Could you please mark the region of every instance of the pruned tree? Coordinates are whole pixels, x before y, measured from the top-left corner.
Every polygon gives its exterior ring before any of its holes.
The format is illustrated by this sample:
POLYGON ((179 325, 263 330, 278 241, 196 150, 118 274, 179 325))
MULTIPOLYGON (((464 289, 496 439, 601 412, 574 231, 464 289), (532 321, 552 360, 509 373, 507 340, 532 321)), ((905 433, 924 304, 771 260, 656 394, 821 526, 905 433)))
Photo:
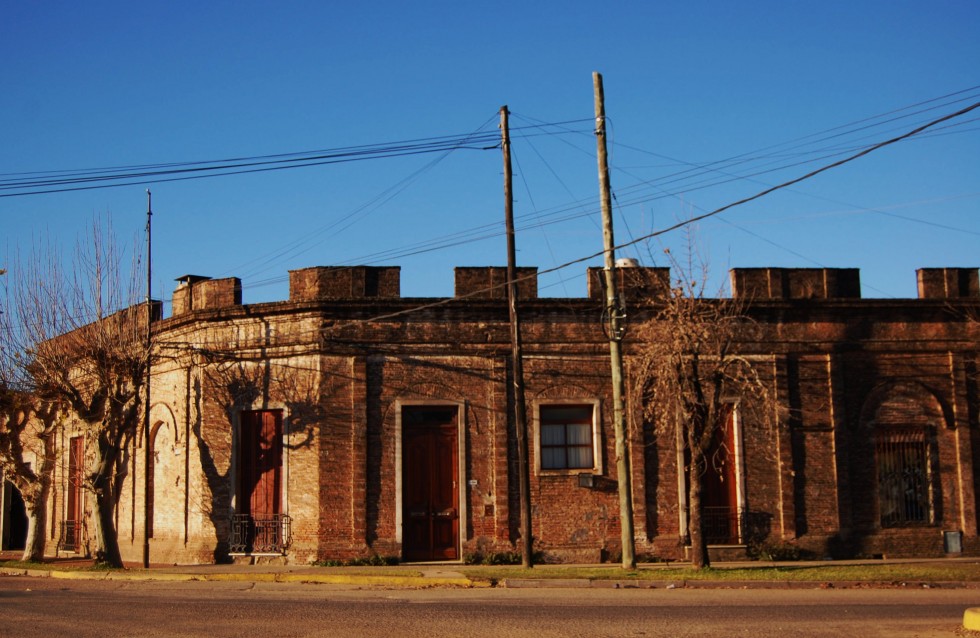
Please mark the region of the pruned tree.
POLYGON ((5 385, 0 388, 0 464, 5 479, 11 482, 23 498, 28 520, 28 527, 22 561, 40 562, 44 557, 45 543, 46 506, 55 462, 55 427, 59 410, 57 404, 45 403, 5 385))
POLYGON ((108 222, 94 221, 89 236, 79 239, 67 271, 60 254, 50 245, 35 246, 29 257, 10 270, 11 355, 20 371, 24 389, 35 401, 62 406, 84 435, 86 447, 86 468, 83 485, 94 497, 96 507, 92 515, 96 563, 122 566, 114 520, 123 449, 138 434, 147 366, 151 357, 146 328, 151 309, 139 303, 140 281, 137 267, 124 268, 123 257, 108 222))
MULTIPOLYGON (((18 368, 18 360, 13 349, 13 332, 9 302, 8 288, 4 285, 0 308, 0 468, 5 479, 11 482, 23 499, 28 520, 28 527, 22 561, 39 561, 43 559, 45 547, 46 504, 55 462, 55 444, 54 431, 59 410, 56 404, 42 402, 23 390, 23 380, 18 368)), ((6 274, 6 270, 0 270, 0 275, 6 274)))
POLYGON ((642 401, 644 414, 656 433, 664 438, 674 438, 684 449, 688 528, 692 565, 698 569, 710 566, 702 494, 706 472, 716 469, 730 450, 725 449, 726 428, 730 427, 732 410, 738 409, 741 422, 772 430, 779 424, 778 406, 764 373, 739 347, 755 326, 739 301, 729 298, 708 298, 703 294, 708 280, 706 267, 694 268, 695 260, 689 259, 683 266, 666 250, 675 275, 664 297, 652 301, 650 319, 639 326, 631 339, 636 343, 632 360, 631 381, 633 396, 642 401))

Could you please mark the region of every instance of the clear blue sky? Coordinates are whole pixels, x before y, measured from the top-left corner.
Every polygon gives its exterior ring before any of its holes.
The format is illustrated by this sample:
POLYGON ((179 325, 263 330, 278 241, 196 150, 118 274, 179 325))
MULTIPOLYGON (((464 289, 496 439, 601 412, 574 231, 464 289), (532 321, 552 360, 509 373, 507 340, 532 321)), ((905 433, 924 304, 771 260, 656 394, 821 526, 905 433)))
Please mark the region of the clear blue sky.
MULTIPOLYGON (((618 242, 623 242, 747 196, 980 100, 980 7, 974 0, 682 2, 413 2, 176 2, 4 2, 0 15, 0 181, 18 173, 223 159, 381 143, 496 129, 498 107, 508 104, 513 116, 519 264, 546 269, 600 251, 591 71, 604 74, 618 242), (561 122, 564 126, 520 129, 531 124, 561 122), (711 164, 744 154, 745 162, 711 164)), ((285 299, 288 268, 368 263, 401 266, 403 296, 451 296, 453 266, 505 264, 500 152, 493 149, 372 160, 284 171, 0 199, 0 269, 36 238, 49 234, 67 250, 95 216, 109 212, 121 238, 140 238, 145 221, 145 188, 153 189, 154 296, 169 301, 176 277, 186 274, 243 277, 245 302, 285 299), (487 225, 490 238, 418 253, 424 243, 487 225)), ((700 224, 698 242, 719 282, 731 266, 860 267, 865 297, 914 297, 916 267, 980 265, 980 109, 932 135, 903 142, 700 224)), ((586 265, 601 265, 597 258, 540 278, 543 296, 584 296, 586 265)), ((683 249, 687 239, 678 231, 619 253, 663 266, 662 248, 683 249)))

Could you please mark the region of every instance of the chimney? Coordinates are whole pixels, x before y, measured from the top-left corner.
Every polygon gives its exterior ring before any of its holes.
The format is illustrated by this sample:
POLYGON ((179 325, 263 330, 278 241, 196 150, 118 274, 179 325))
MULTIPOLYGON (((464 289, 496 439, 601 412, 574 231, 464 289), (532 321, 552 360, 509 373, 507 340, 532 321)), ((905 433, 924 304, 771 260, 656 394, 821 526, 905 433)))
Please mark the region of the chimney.
POLYGON ((174 317, 191 311, 221 308, 242 305, 241 281, 237 278, 226 278, 214 280, 208 277, 193 275, 185 275, 176 279, 178 285, 173 294, 172 312, 174 317))
POLYGON ((376 298, 400 298, 400 267, 383 267, 353 266, 351 267, 314 267, 289 271, 290 287, 290 301, 308 301, 325 299, 376 298))
POLYGON ((923 299, 956 298, 976 297, 980 295, 980 285, 977 268, 923 268, 916 271, 917 279, 918 298, 923 299))
POLYGON ((730 271, 730 279, 733 297, 753 299, 811 299, 860 298, 860 270, 855 268, 735 268, 730 271))
MULTIPOLYGON (((507 267, 456 267, 454 271, 455 275, 455 296, 482 299, 507 299, 507 267)), ((519 300, 536 299, 538 295, 537 284, 537 267, 520 267, 515 269, 519 300)))

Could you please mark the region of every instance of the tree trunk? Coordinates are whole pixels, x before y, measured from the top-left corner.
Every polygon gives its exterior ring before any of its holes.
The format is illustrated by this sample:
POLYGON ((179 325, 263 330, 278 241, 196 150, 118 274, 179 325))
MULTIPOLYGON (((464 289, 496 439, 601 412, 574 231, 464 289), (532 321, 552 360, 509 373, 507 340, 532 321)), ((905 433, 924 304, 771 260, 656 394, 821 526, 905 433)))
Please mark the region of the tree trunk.
POLYGON ((703 508, 701 496, 702 492, 702 482, 706 460, 703 452, 698 449, 692 449, 688 480, 688 497, 689 517, 688 521, 691 546, 691 554, 692 568, 701 569, 710 567, 710 560, 704 533, 703 508))
POLYGON ((46 543, 45 529, 47 522, 47 506, 52 474, 56 464, 56 438, 49 428, 43 438, 44 444, 44 454, 42 463, 37 476, 38 483, 34 491, 22 490, 28 517, 28 527, 24 553, 21 560, 27 562, 38 562, 43 561, 46 543))
POLYGON ((112 479, 116 463, 118 447, 102 444, 100 446, 101 457, 98 462, 97 470, 90 478, 90 487, 95 497, 96 503, 96 510, 93 517, 95 544, 96 542, 95 559, 96 564, 119 568, 123 566, 118 545, 118 541, 114 518, 115 498, 112 479))
POLYGON ((47 488, 46 484, 37 497, 29 501, 25 498, 25 506, 28 518, 28 526, 25 547, 21 560, 25 562, 41 562, 44 557, 46 536, 45 535, 46 520, 47 488))
POLYGON ((104 479, 105 485, 96 488, 95 492, 96 502, 96 512, 93 518, 94 524, 94 533, 96 545, 95 560, 97 564, 118 568, 123 566, 119 549, 113 514, 114 504, 108 479, 104 479))

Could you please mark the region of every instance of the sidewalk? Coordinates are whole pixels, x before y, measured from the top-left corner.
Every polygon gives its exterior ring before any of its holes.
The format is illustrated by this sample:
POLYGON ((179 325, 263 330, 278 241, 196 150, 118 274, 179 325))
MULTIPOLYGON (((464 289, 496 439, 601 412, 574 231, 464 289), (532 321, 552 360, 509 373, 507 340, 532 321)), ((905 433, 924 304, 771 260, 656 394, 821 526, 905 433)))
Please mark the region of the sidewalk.
MULTIPOLYGON (((539 565, 534 568, 541 578, 470 579, 461 571, 466 567, 459 563, 415 564, 381 567, 321 567, 305 565, 244 564, 152 566, 148 569, 132 566, 122 570, 92 570, 93 560, 55 559, 48 563, 55 569, 0 567, 0 575, 43 577, 69 579, 136 581, 216 581, 310 583, 389 588, 426 588, 435 587, 480 588, 497 587, 657 589, 699 588, 757 589, 776 588, 854 588, 883 587, 980 589, 980 582, 964 581, 946 582, 804 581, 776 580, 686 580, 670 577, 673 569, 684 564, 642 564, 642 569, 663 570, 663 579, 549 578, 548 572, 573 566, 567 565, 539 565)), ((715 567, 795 567, 841 565, 883 564, 881 560, 851 561, 803 561, 787 563, 759 562, 738 562, 716 563, 715 567)), ((969 562, 977 564, 977 557, 938 559, 891 559, 884 564, 969 562)), ((618 565, 577 565, 576 567, 616 570, 618 565)), ((15 559, 5 552, 0 559, 15 559)))
MULTIPOLYGON (((198 581, 289 582, 369 586, 395 588, 451 587, 491 587, 491 582, 470 580, 457 570, 462 564, 414 565, 403 565, 383 567, 322 567, 305 565, 255 564, 152 565, 149 569, 129 564, 122 570, 95 570, 93 559, 49 559, 42 568, 0 567, 0 575, 42 577, 62 579, 135 581, 133 580, 186 582, 198 581)), ((0 560, 17 560, 20 554, 1 552, 0 560)))

